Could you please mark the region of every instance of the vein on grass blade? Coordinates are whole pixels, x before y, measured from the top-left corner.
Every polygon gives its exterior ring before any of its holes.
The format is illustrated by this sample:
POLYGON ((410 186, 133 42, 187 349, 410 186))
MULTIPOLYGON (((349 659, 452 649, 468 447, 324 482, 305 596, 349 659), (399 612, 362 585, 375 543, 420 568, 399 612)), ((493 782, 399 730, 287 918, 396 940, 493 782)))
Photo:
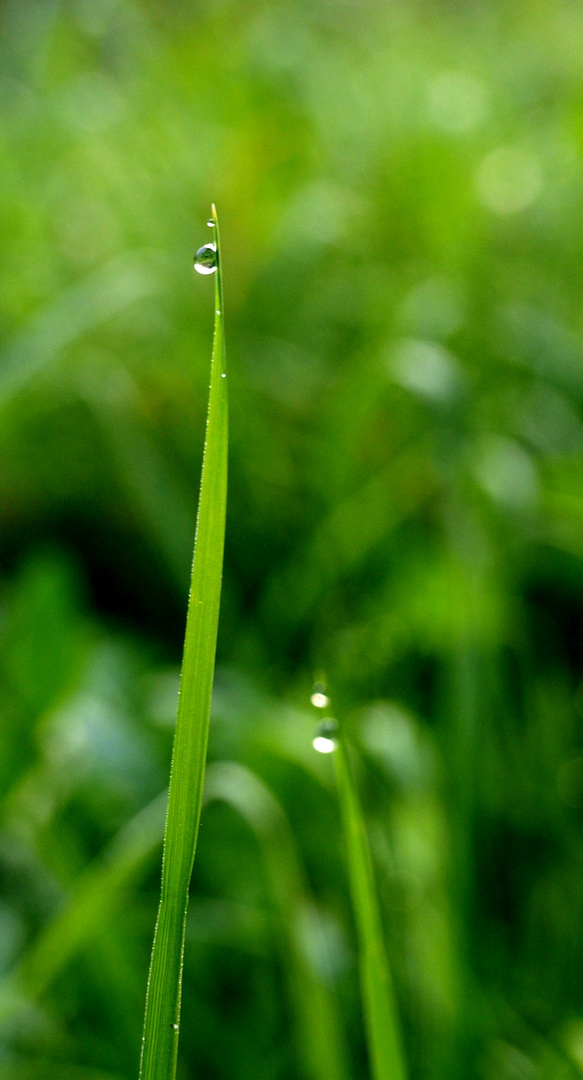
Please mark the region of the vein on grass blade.
POLYGON ((200 819, 207 746, 210 705, 214 668, 222 573, 227 488, 228 413, 224 339, 223 302, 219 228, 214 204, 209 224, 213 230, 213 243, 204 245, 205 273, 215 272, 215 313, 209 401, 194 553, 172 761, 163 854, 161 894, 149 972, 140 1073, 140 1080, 175 1080, 180 1018, 182 973, 188 893, 200 819))

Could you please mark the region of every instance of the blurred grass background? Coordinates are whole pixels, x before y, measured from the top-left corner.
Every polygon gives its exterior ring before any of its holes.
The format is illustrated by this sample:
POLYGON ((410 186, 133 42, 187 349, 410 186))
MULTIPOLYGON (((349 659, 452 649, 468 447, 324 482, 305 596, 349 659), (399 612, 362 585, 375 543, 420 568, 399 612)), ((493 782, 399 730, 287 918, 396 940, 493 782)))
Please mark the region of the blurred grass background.
POLYGON ((179 1076, 209 1080, 347 1080, 368 1077, 350 903, 330 762, 310 748, 318 717, 309 702, 313 680, 324 677, 354 743, 412 1080, 569 1080, 583 1074, 583 287, 583 8, 573 0, 390 0, 274 0, 1 0, 0 69, 0 1075, 7 1080, 129 1080, 137 1074, 146 979, 159 887, 161 835, 199 479, 212 330, 212 287, 191 272, 212 199, 222 219, 231 400, 229 518, 208 786, 189 913, 179 1076))

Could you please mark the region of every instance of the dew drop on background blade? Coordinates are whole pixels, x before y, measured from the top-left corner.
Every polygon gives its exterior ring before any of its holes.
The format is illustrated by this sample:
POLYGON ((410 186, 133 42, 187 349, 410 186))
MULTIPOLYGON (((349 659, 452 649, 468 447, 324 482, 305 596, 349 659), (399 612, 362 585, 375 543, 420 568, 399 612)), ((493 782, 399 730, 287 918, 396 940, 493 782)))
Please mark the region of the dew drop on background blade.
POLYGON ((322 722, 312 743, 314 749, 320 753, 332 753, 337 747, 338 743, 337 739, 338 729, 338 724, 336 720, 329 718, 322 722))
POLYGON ((207 275, 215 272, 217 267, 216 250, 216 246, 213 242, 202 246, 196 253, 194 260, 194 267, 197 272, 203 275, 207 275))
POLYGON ((318 708, 325 708, 329 703, 329 699, 326 694, 320 691, 315 691, 312 695, 310 700, 312 705, 318 708))
POLYGON ((207 226, 212 228, 213 226, 214 228, 214 222, 212 218, 210 218, 207 222, 207 226))
POLYGON ((326 692, 326 685, 322 682, 316 682, 313 687, 313 692, 310 699, 312 705, 318 708, 324 708, 328 706, 330 702, 330 700, 326 692))

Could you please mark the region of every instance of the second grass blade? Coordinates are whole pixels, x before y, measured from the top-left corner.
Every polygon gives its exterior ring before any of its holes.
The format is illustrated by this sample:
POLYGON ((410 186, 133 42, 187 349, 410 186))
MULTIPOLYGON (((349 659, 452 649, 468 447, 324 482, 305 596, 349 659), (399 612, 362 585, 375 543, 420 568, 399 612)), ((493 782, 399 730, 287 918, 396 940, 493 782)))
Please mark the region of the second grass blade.
POLYGON ((163 857, 161 898, 154 939, 147 994, 140 1080, 174 1080, 178 1046, 185 925, 189 886, 199 825, 208 737, 208 728, 220 600, 226 511, 228 424, 220 244, 217 216, 213 205, 212 220, 216 252, 215 318, 209 403, 194 555, 171 772, 163 857))
POLYGON ((346 846, 350 888, 359 944, 359 961, 366 1037, 373 1080, 407 1080, 407 1072, 401 1042, 400 1027, 390 971, 386 954, 370 851, 363 814, 344 739, 340 735, 334 755, 341 813, 346 846))

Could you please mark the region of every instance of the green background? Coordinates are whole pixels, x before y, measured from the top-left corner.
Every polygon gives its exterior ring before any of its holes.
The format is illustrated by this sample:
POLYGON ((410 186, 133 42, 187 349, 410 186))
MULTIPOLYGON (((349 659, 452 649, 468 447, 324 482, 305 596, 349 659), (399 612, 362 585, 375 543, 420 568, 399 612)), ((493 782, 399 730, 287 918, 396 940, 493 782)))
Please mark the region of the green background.
POLYGON ((210 742, 209 804, 203 815, 188 921, 179 1080, 344 1080, 368 1077, 351 910, 331 762, 310 747, 320 714, 309 703, 314 680, 322 680, 355 746, 411 1080, 569 1080, 583 1074, 583 283, 583 8, 573 0, 261 2, 257 0, 2 0, 0 57, 0 1075, 8 1080, 131 1080, 137 1073, 146 977, 159 888, 163 791, 167 780, 200 471, 213 319, 213 280, 193 274, 192 253, 207 240, 210 202, 217 202, 222 234, 231 414, 230 482, 224 582, 210 742))

